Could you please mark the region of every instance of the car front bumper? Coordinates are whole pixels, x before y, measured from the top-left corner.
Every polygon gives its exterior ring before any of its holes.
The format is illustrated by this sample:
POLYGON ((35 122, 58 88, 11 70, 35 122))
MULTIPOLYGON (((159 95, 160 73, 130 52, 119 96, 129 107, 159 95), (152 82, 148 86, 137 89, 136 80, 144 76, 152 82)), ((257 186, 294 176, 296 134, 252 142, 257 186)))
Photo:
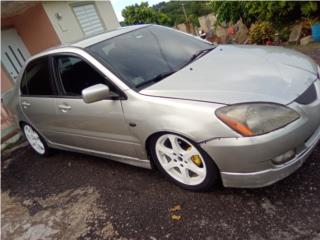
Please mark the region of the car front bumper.
MULTIPOLYGON (((240 156, 238 151, 233 152, 231 148, 227 153, 231 159, 237 159, 240 161, 234 166, 231 167, 229 163, 227 164, 227 159, 225 159, 224 163, 217 164, 220 170, 222 181, 225 187, 254 188, 268 186, 288 176, 297 170, 305 161, 316 147, 320 137, 320 126, 315 132, 304 144, 302 148, 292 160, 280 165, 275 165, 271 163, 272 153, 272 147, 269 148, 267 143, 265 147, 261 147, 260 151, 257 151, 255 156, 244 154, 245 156, 240 156), (247 168, 256 168, 260 165, 262 169, 257 171, 247 171, 243 172, 233 171, 224 171, 226 168, 237 169, 237 165, 241 165, 241 161, 246 155, 247 156, 255 159, 257 164, 249 163, 249 157, 240 168, 239 166, 240 171, 244 169, 243 165, 247 165, 247 168), (264 155, 265 150, 269 150, 271 154, 267 161, 261 161, 260 157, 264 155)), ((216 149, 216 147, 210 147, 210 142, 201 144, 202 148, 214 159, 215 155, 210 149, 216 149)), ((248 149, 244 151, 252 151, 249 146, 242 146, 243 149, 248 149)), ((258 145, 254 145, 255 150, 258 145)), ((212 151, 217 153, 218 151, 212 151)))
MULTIPOLYGON (((270 185, 288 176, 297 170, 305 161, 315 148, 320 138, 320 97, 316 101, 309 105, 301 105, 294 102, 288 106, 298 111, 301 117, 297 120, 281 129, 275 131, 264 135, 253 137, 223 138, 216 138, 199 143, 201 147, 213 159, 220 171, 223 185, 227 187, 256 188, 270 185), (274 164, 272 159, 289 151, 294 150, 296 154, 292 159, 282 164, 274 164)), ((318 96, 320 96, 320 84, 318 84, 318 96)))
POLYGON ((267 186, 272 184, 288 176, 294 172, 299 168, 300 168, 305 161, 316 147, 318 142, 320 138, 320 127, 317 132, 306 142, 306 146, 305 150, 296 155, 297 156, 285 164, 279 165, 278 167, 269 169, 262 171, 247 173, 233 173, 223 172, 221 173, 223 181, 224 186, 229 187, 246 187, 250 188, 267 186))

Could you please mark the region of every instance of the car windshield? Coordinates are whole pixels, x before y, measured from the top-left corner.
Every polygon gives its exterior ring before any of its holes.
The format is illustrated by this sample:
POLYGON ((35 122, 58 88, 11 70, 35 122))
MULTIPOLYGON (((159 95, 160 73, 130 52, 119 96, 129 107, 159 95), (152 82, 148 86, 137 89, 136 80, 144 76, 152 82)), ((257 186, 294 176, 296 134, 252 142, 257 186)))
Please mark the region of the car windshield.
POLYGON ((169 28, 154 25, 150 25, 115 37, 95 44, 88 47, 87 50, 99 60, 110 70, 130 86, 137 89, 141 89, 161 80, 166 77, 175 72, 213 48, 212 45, 196 38, 169 28))

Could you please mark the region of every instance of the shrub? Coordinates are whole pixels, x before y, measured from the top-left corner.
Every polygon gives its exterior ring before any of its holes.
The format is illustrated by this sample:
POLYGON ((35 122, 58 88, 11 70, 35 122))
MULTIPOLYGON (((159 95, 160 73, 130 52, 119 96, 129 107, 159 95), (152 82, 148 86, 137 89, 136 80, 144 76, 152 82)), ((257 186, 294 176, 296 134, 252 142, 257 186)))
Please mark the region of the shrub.
POLYGON ((281 28, 280 29, 278 32, 278 35, 279 39, 281 42, 285 42, 288 41, 290 33, 290 28, 289 26, 286 26, 281 28))
POLYGON ((261 44, 265 44, 270 41, 272 41, 274 40, 275 32, 274 28, 272 27, 271 23, 264 21, 262 22, 257 22, 251 25, 250 29, 249 30, 249 42, 252 43, 261 44))

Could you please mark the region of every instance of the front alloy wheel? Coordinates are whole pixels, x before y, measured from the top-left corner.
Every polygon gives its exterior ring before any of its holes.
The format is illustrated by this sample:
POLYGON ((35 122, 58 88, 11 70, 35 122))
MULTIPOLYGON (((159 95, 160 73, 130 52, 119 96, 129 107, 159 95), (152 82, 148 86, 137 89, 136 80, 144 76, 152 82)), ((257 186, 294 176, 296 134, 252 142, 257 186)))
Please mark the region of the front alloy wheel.
POLYGON ((214 163, 206 153, 200 149, 196 147, 196 144, 185 138, 176 134, 166 133, 154 138, 151 145, 151 154, 158 168, 176 184, 186 189, 195 191, 208 190, 217 181, 219 174, 217 169, 214 163))

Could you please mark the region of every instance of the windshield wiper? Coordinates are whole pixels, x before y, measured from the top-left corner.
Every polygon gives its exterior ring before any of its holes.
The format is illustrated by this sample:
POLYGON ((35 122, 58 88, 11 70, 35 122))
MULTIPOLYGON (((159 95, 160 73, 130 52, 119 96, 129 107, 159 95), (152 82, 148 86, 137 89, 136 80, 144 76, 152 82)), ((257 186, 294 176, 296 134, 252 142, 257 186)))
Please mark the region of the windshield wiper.
POLYGON ((136 88, 139 88, 143 86, 158 82, 159 81, 165 78, 174 73, 176 72, 174 71, 168 71, 170 72, 161 73, 157 75, 151 79, 147 81, 143 82, 140 83, 136 85, 136 88))
MULTIPOLYGON (((134 87, 139 88, 143 86, 149 85, 153 83, 155 83, 163 79, 176 72, 177 71, 168 71, 170 72, 161 73, 157 75, 153 78, 144 82, 141 82, 134 87)), ((213 48, 208 48, 200 50, 193 54, 189 60, 185 63, 184 63, 182 67, 178 68, 180 69, 192 62, 196 59, 200 57, 214 49, 216 47, 211 47, 213 48)))
POLYGON ((180 68, 182 68, 187 65, 189 64, 198 58, 204 55, 214 49, 216 47, 211 47, 213 48, 208 48, 200 50, 193 54, 187 62, 183 64, 184 65, 180 68))

